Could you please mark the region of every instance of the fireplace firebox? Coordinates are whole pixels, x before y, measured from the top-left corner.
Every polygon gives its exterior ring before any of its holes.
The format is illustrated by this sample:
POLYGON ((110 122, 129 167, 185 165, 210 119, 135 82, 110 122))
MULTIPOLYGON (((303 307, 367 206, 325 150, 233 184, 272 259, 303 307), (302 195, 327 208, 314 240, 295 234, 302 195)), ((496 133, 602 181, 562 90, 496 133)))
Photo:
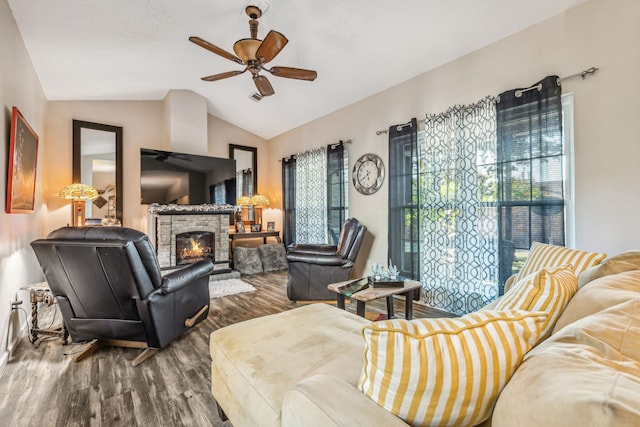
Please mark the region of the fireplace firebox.
POLYGON ((191 231, 193 232, 178 233, 175 238, 175 242, 176 265, 181 265, 190 264, 205 259, 215 261, 215 233, 207 231, 191 231))

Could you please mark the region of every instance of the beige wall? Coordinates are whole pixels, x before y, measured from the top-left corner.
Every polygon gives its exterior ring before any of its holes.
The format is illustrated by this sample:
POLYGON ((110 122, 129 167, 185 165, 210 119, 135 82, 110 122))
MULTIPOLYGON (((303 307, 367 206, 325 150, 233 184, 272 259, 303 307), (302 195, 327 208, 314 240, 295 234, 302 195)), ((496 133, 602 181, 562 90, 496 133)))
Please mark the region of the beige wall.
POLYGON ((7 362, 8 350, 16 344, 16 336, 26 331, 25 320, 26 312, 11 314, 10 301, 18 298, 24 301, 22 307, 29 313, 28 294, 19 288, 41 281, 38 264, 29 244, 41 235, 47 213, 47 208, 41 196, 44 184, 43 173, 47 167, 43 154, 47 145, 44 128, 46 109, 46 99, 9 8, 5 0, 0 0, 0 80, 0 104, 1 108, 0 123, 1 146, 0 153, 0 187, 3 200, 0 212, 0 373, 7 362), (7 171, 6 170, 12 105, 17 106, 29 124, 39 136, 39 141, 35 212, 31 214, 5 214, 5 208, 7 171))
MULTIPOLYGON (((566 76, 593 66, 601 68, 597 74, 584 80, 577 78, 563 83, 563 93, 573 92, 575 105, 575 161, 576 247, 604 251, 612 254, 639 247, 640 228, 636 226, 640 203, 640 193, 636 188, 640 178, 640 124, 637 98, 640 91, 640 80, 636 77, 640 66, 640 49, 636 46, 640 40, 640 2, 633 0, 593 0, 583 5, 392 88, 279 136, 269 141, 270 189, 280 188, 280 171, 277 160, 288 155, 342 139, 353 139, 349 152, 351 168, 361 154, 373 152, 388 160, 387 135, 376 136, 375 132, 393 124, 406 122, 413 116, 423 121, 425 114, 439 113, 454 105, 472 103, 487 95, 496 95, 505 90, 526 86, 550 74, 566 76)), ((363 196, 350 187, 350 213, 369 227, 374 237, 368 259, 385 263, 387 255, 387 219, 388 187, 386 181, 375 195, 363 196)), ((384 58, 377 66, 384 66, 384 58)))
MULTIPOLYGON (((171 150, 169 139, 164 137, 166 132, 165 107, 163 101, 50 101, 47 118, 47 134, 51 143, 46 154, 47 161, 56 167, 46 176, 50 186, 45 195, 49 208, 49 214, 47 218, 47 232, 68 224, 71 219, 71 209, 68 202, 58 198, 57 191, 67 183, 71 182, 72 174, 72 120, 76 119, 119 126, 123 126, 123 213, 124 225, 141 230, 146 232, 146 206, 140 205, 140 177, 139 154, 141 147, 171 150)), ((208 115, 208 139, 207 143, 208 155, 219 157, 228 157, 228 143, 258 147, 259 167, 259 177, 262 176, 261 168, 265 142, 262 138, 241 129, 227 122, 208 115)), ((202 153, 202 149, 195 145, 193 150, 183 150, 195 153, 202 153)))

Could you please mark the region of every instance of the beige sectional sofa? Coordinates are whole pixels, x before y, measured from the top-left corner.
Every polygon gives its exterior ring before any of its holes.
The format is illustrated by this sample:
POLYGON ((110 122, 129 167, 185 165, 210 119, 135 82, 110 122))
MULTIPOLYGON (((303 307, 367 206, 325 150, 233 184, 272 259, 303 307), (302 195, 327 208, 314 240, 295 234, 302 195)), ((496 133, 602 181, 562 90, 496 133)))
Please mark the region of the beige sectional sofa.
MULTIPOLYGON (((313 304, 285 312, 251 320, 220 329, 211 334, 210 349, 212 360, 212 393, 234 426, 407 426, 405 422, 377 404, 356 387, 363 368, 365 347, 362 330, 370 321, 325 304, 313 304)), ((579 279, 579 289, 566 306, 549 337, 529 351, 498 397, 492 415, 484 424, 496 427, 510 426, 640 426, 640 252, 622 254, 584 272, 579 279)))

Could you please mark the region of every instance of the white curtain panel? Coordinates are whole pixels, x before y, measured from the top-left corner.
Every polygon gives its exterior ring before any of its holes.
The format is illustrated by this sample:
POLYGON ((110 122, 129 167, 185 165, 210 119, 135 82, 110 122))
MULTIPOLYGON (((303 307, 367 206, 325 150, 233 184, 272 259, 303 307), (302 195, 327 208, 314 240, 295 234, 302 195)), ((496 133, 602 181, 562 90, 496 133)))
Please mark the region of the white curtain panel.
POLYGON ((425 137, 419 147, 420 166, 423 172, 420 192, 422 196, 421 229, 422 279, 425 301, 428 305, 461 315, 477 310, 498 296, 498 242, 496 156, 496 111, 494 98, 488 97, 475 104, 466 106, 456 106, 441 114, 427 116, 425 123, 425 137))
POLYGON ((325 146, 296 155, 296 242, 305 243, 323 244, 327 242, 327 227, 326 222, 327 212, 326 189, 327 165, 327 151, 325 146))

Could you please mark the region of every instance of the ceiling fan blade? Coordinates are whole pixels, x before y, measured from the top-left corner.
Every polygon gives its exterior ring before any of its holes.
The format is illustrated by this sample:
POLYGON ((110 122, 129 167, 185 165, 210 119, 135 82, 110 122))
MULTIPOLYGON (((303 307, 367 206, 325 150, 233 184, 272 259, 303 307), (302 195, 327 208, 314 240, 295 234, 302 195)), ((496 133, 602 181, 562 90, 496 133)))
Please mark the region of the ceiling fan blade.
POLYGON ((280 77, 312 81, 316 79, 317 75, 316 71, 297 68, 285 67, 279 67, 275 66, 268 70, 272 75, 280 77))
POLYGON ((270 83, 266 77, 259 75, 255 75, 253 78, 255 84, 258 90, 262 96, 269 96, 275 93, 270 83))
POLYGON ((256 51, 256 59, 260 60, 262 57, 262 63, 267 63, 271 61, 285 46, 288 42, 288 39, 282 34, 276 31, 271 30, 264 39, 256 51))
POLYGON ((225 58, 240 64, 243 64, 242 60, 236 56, 225 50, 199 37, 192 36, 188 39, 199 46, 225 58))
POLYGON ((217 74, 205 77, 203 77, 200 79, 206 81, 210 82, 219 80, 235 76, 244 73, 247 69, 245 68, 244 70, 240 71, 231 71, 217 74))

